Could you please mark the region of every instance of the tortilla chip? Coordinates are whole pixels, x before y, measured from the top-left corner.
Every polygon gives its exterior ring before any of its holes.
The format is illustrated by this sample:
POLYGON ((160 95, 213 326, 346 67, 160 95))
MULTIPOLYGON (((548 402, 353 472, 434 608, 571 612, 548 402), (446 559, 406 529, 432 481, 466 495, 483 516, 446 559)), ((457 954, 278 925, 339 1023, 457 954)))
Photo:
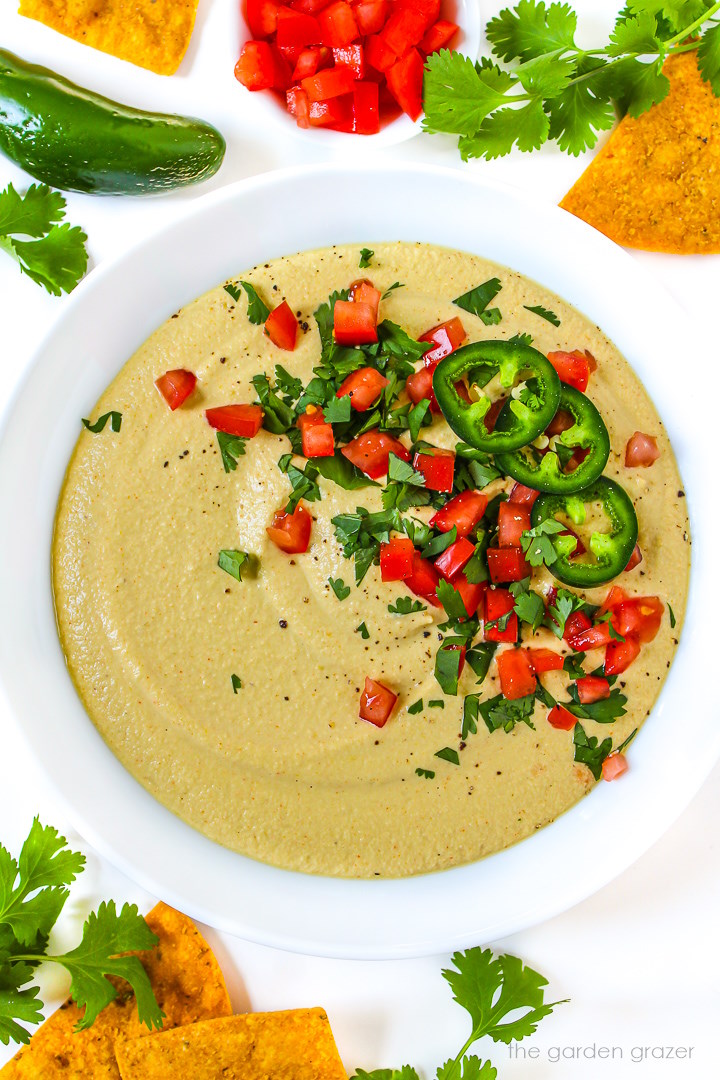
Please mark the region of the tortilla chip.
POLYGON ((176 71, 187 49, 194 25, 198 0, 20 0, 19 14, 35 19, 75 40, 160 74, 170 75, 176 71))
POLYGON ((145 1039, 130 1040, 116 1045, 116 1052, 122 1080, 165 1080, 169 1077, 181 1077, 194 1080, 283 1080, 348 1080, 340 1059, 326 1013, 320 1007, 267 1013, 244 1014, 218 1020, 212 1020, 157 1034, 145 1039))
MULTIPOLYGON (((0 1072, 2 1080, 120 1080, 114 1049, 117 1040, 128 1038, 140 1042, 151 1033, 138 1019, 134 995, 127 983, 113 978, 114 985, 123 987, 118 998, 104 1009, 91 1027, 78 1033, 73 1030, 83 1013, 74 1003, 66 1002, 33 1034, 30 1044, 22 1048, 0 1072)), ((146 917, 147 923, 160 940, 153 950, 138 954, 146 970, 158 1001, 166 1015, 164 1029, 211 1018, 229 1016, 232 1011, 223 977, 214 954, 190 919, 160 902, 146 917)))
POLYGON ((669 57, 663 68, 672 85, 668 96, 637 119, 626 116, 603 148, 559 205, 622 245, 657 252, 687 254, 720 253, 720 101, 698 71, 695 51, 669 57))

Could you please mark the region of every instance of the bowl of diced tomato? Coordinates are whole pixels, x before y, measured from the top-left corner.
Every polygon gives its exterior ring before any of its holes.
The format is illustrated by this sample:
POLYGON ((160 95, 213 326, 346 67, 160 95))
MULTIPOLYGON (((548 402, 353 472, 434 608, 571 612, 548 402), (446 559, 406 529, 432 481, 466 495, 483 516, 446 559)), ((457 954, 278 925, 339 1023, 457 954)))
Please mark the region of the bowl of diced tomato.
POLYGON ((238 61, 235 66, 235 78, 253 97, 253 103, 289 131, 320 141, 341 141, 347 146, 387 145, 404 141, 421 130, 423 78, 426 57, 442 49, 456 50, 475 59, 479 50, 480 20, 477 0, 242 0, 238 61))

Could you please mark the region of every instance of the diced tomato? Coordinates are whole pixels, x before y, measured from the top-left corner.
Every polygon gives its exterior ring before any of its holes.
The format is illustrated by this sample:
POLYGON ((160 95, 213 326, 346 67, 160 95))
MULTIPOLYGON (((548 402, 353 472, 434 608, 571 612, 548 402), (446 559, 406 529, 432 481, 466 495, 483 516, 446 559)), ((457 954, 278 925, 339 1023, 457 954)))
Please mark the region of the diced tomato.
POLYGON ((307 48, 302 49, 296 61, 292 76, 293 82, 299 82, 303 79, 316 74, 319 69, 326 64, 331 54, 330 50, 321 46, 312 46, 307 48))
POLYGON ((334 306, 334 332, 336 342, 341 345, 358 345, 375 343, 378 339, 376 326, 377 318, 376 312, 369 303, 337 300, 334 306))
POLYGON ((422 557, 416 550, 413 555, 412 573, 405 579, 407 587, 415 594, 426 600, 433 606, 440 607, 441 604, 437 597, 436 592, 439 580, 439 576, 432 563, 422 557))
POLYGON ((365 71, 364 48, 362 44, 356 42, 346 46, 335 48, 332 51, 335 64, 343 67, 350 71, 354 80, 360 80, 364 78, 365 71))
POLYGON ((607 679, 601 676, 587 675, 577 680, 577 688, 579 700, 582 704, 588 704, 609 698, 610 694, 610 685, 607 679))
POLYGON ((323 69, 315 74, 302 80, 301 86, 307 92, 309 102, 325 101, 346 94, 352 93, 354 81, 351 71, 345 67, 334 67, 323 69))
POLYGON ((629 599, 628 594, 621 587, 613 585, 608 592, 605 599, 597 612, 597 619, 601 618, 606 612, 614 609, 629 599))
POLYGON ((555 369, 561 381, 584 393, 588 385, 590 370, 587 355, 579 350, 571 352, 558 351, 548 353, 548 359, 555 369))
POLYGON ((267 41, 251 41, 244 42, 238 61, 235 66, 234 72, 236 79, 248 89, 253 91, 270 89, 276 86, 276 66, 275 55, 271 46, 267 41))
POLYGON ((302 435, 302 454, 309 458, 334 456, 334 438, 332 425, 325 421, 323 410, 309 404, 305 413, 298 418, 297 425, 302 435))
POLYGON ((608 781, 613 781, 622 775, 628 770, 629 766, 624 754, 616 752, 606 757, 602 764, 602 779, 608 781))
POLYGON ((352 123, 352 95, 344 95, 324 101, 308 102, 308 118, 310 126, 321 127, 331 127, 337 130, 350 130, 352 123))
POLYGON ((584 631, 569 639, 569 645, 575 651, 587 651, 604 646, 615 640, 612 635, 610 622, 605 621, 597 623, 584 631))
POLYGON ((381 577, 383 581, 394 581, 405 580, 411 576, 413 567, 414 546, 412 541, 408 538, 402 537, 393 537, 386 543, 382 543, 380 549, 380 561, 381 577))
POLYGON ((287 62, 289 66, 289 70, 294 73, 294 68, 300 55, 304 50, 298 46, 277 46, 278 50, 287 62))
POLYGON ((442 19, 434 23, 425 33, 419 45, 426 54, 430 54, 448 46, 459 29, 458 24, 442 19))
POLYGON ((387 18, 388 10, 387 0, 360 0, 362 1, 353 5, 353 12, 358 29, 362 35, 368 35, 377 34, 384 26, 387 18))
POLYGON ((547 719, 551 726, 560 730, 571 730, 577 722, 577 718, 562 705, 556 704, 548 713, 547 719))
POLYGON ((642 643, 647 643, 653 640, 659 631, 665 607, 656 595, 646 597, 637 597, 626 601, 617 606, 614 613, 613 619, 618 631, 622 636, 633 635, 642 643))
POLYGON ((155 385, 172 411, 180 407, 193 391, 197 382, 196 376, 191 372, 184 369, 173 369, 166 372, 155 380, 155 385))
POLYGON ((290 9, 282 6, 278 11, 277 24, 276 44, 281 48, 286 46, 303 48, 310 45, 318 45, 323 43, 323 34, 318 20, 311 15, 290 9))
POLYGON ((288 554, 304 553, 308 549, 312 524, 312 518, 301 502, 291 514, 282 509, 277 510, 273 517, 271 525, 266 528, 268 536, 275 545, 288 554))
POLYGON ((336 0, 318 14, 319 23, 324 33, 324 38, 331 47, 338 48, 349 44, 358 38, 359 32, 353 13, 352 7, 343 0, 336 0))
MULTIPOLYGON (((351 284, 349 292, 349 299, 355 302, 368 304, 374 308, 376 319, 377 316, 381 294, 380 290, 375 288, 369 279, 365 278, 356 281, 351 284)), ((367 84, 373 86, 377 87, 377 84, 367 84)))
POLYGON ((640 467, 649 467, 659 458, 660 454, 655 437, 636 431, 627 442, 625 457, 625 466, 629 468, 640 467))
POLYGON ((520 547, 522 533, 531 528, 531 517, 530 508, 526 505, 505 501, 500 504, 498 512, 498 543, 501 548, 510 547, 520 547))
POLYGON ((360 718, 373 724, 377 727, 383 727, 391 714, 397 700, 397 695, 381 683, 366 676, 364 689, 360 699, 359 714, 360 718))
POLYGON ((541 674, 548 671, 557 670, 562 670, 564 659, 562 654, 546 648, 532 648, 527 650, 528 655, 533 671, 537 674, 541 674))
MULTIPOLYGON (((353 131, 358 134, 369 135, 379 132, 380 128, 379 90, 378 83, 369 81, 360 81, 355 84, 353 91, 353 131)), ((377 305, 375 305, 376 319, 377 317, 377 305)))
MULTIPOLYGON (((567 618, 563 635, 564 640, 569 642, 573 639, 591 628, 592 624, 591 619, 583 612, 577 611, 571 613, 567 618)), ((554 600, 548 605, 551 606, 554 604, 554 600)))
POLYGON ((237 404, 207 409, 205 415, 210 426, 225 433, 245 438, 253 438, 262 426, 263 410, 260 405, 244 404, 237 404))
POLYGON ((432 370, 428 368, 423 367, 407 378, 405 386, 411 401, 416 404, 425 399, 429 400, 431 413, 440 414, 440 409, 437 403, 433 389, 433 377, 432 370))
POLYGON ((603 670, 606 676, 618 675, 624 672, 637 657, 641 649, 640 641, 635 637, 629 634, 623 642, 613 640, 607 645, 603 670))
POLYGON ((508 500, 509 503, 522 506, 532 507, 540 493, 535 490, 516 482, 511 490, 508 500))
POLYGON ((290 352, 295 349, 298 327, 297 319, 286 300, 271 311, 265 322, 265 331, 272 342, 278 347, 290 352))
POLYGON ((473 555, 475 548, 473 544, 464 537, 460 537, 435 559, 435 566, 446 580, 451 581, 463 568, 473 555))
MULTIPOLYGON (((505 397, 501 397, 491 404, 483 419, 484 425, 487 431, 491 433, 494 431, 499 415, 507 400, 505 397)), ((470 400, 469 395, 467 395, 467 400, 470 400)))
POLYGON ((433 448, 431 452, 419 452, 414 455, 413 467, 422 474, 425 480, 425 487, 430 490, 439 491, 451 491, 454 483, 455 452, 439 448, 433 448))
POLYGON ((460 595, 469 617, 474 616, 478 611, 485 595, 487 590, 487 585, 485 582, 477 583, 472 583, 467 580, 464 572, 460 572, 455 578, 452 584, 455 589, 460 595))
POLYGON ((632 570, 643 561, 643 556, 639 544, 636 544, 632 554, 624 571, 625 572, 629 572, 632 570))
POLYGON ((307 95, 300 87, 292 87, 286 91, 286 101, 288 112, 296 118, 296 122, 299 127, 307 129, 310 125, 309 116, 309 105, 307 95))
POLYGON ((371 367, 365 367, 350 373, 342 383, 337 392, 337 397, 349 396, 352 408, 359 412, 365 412, 376 402, 389 380, 376 369, 371 367))
POLYGON ((388 434, 374 429, 358 436, 341 449, 341 453, 354 465, 373 479, 377 479, 387 474, 389 462, 389 456, 391 452, 404 461, 410 461, 410 455, 402 443, 388 434))
POLYGON ((280 5, 272 0, 245 0, 245 16, 253 38, 259 39, 268 38, 276 31, 280 5))
POLYGON ((553 419, 545 430, 544 434, 549 438, 559 435, 573 426, 575 423, 574 417, 567 411, 559 408, 553 419))
POLYGON ((418 6, 395 5, 394 9, 381 32, 380 36, 397 57, 404 56, 411 47, 419 44, 428 26, 426 13, 418 6))
POLYGON ((301 11, 307 14, 316 14, 318 11, 327 6, 330 0, 290 0, 290 6, 296 10, 301 11))
POLYGON ((388 88, 391 93, 404 112, 414 121, 418 119, 422 111, 422 96, 424 63, 423 58, 416 48, 412 48, 385 71, 388 88))
POLYGON ((488 548, 486 553, 490 578, 493 583, 502 583, 519 581, 532 574, 532 569, 520 548, 488 548))
POLYGON ((394 53, 379 35, 372 35, 366 39, 365 48, 365 58, 367 63, 378 71, 385 72, 396 62, 397 58, 394 53))
POLYGON ((418 340, 422 342, 432 343, 434 347, 424 354, 423 361, 426 367, 433 369, 441 359, 454 351, 466 340, 467 335, 461 321, 457 316, 432 328, 421 336, 418 340))
POLYGON ((430 525, 443 532, 447 532, 456 526, 458 536, 463 537, 468 535, 484 515, 488 501, 487 496, 475 490, 466 490, 450 499, 430 520, 430 525))
POLYGON ((485 597, 485 614, 484 637, 486 641, 493 641, 513 643, 517 641, 518 633, 518 620, 514 608, 514 599, 508 590, 496 588, 486 590, 485 597), (488 627, 488 623, 495 622, 510 613, 505 630, 501 630, 496 626, 488 627))
POLYGON ((522 649, 508 649, 497 656, 497 665, 502 695, 507 699, 512 700, 534 694, 537 685, 536 678, 526 651, 522 649))

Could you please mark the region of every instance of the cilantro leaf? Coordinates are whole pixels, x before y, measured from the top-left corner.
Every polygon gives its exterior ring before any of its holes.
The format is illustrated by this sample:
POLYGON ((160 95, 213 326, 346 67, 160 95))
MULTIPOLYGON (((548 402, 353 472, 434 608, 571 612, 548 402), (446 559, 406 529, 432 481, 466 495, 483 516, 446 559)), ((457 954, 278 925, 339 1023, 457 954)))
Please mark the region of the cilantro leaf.
POLYGON ((515 599, 514 610, 521 621, 530 624, 533 633, 539 628, 543 621, 545 614, 545 606, 541 596, 529 588, 530 579, 526 578, 521 581, 510 583, 509 590, 515 599))
POLYGON ((481 316, 492 301, 502 289, 502 284, 499 278, 495 277, 488 280, 454 299, 453 303, 472 314, 481 316))
POLYGON ((346 394, 341 397, 334 396, 325 406, 323 411, 326 423, 346 423, 350 421, 352 412, 351 405, 351 399, 349 394, 346 394))
POLYGON ((388 479, 402 483, 408 483, 420 487, 425 487, 425 479, 423 474, 412 467, 409 463, 404 461, 391 451, 388 456, 388 479))
POLYGON ((294 401, 298 399, 303 392, 303 385, 301 379, 291 375, 281 364, 276 364, 275 369, 275 383, 277 388, 294 401))
POLYGON ((356 468, 340 451, 336 451, 334 457, 323 457, 310 459, 313 466, 321 476, 332 481, 345 490, 354 490, 370 486, 378 486, 376 482, 356 468))
POLYGON ((381 298, 383 300, 388 298, 394 290, 404 287, 403 283, 397 281, 392 284, 388 288, 381 298))
MULTIPOLYGON (((351 1080, 419 1080, 417 1072, 410 1065, 405 1065, 400 1070, 386 1069, 380 1069, 369 1072, 358 1068, 351 1080)), ((430 777, 434 777, 434 773, 429 775, 426 770, 415 770, 419 774, 426 775, 430 777)))
POLYGON ((414 773, 420 777, 425 778, 430 780, 434 779, 436 774, 435 771, 426 769, 425 768, 417 767, 414 773))
POLYGON ((43 185, 32 185, 22 197, 11 184, 0 194, 0 248, 16 260, 23 272, 53 295, 72 291, 86 271, 88 258, 85 243, 88 237, 82 230, 67 223, 59 224, 64 216, 66 203, 62 195, 43 185), (31 237, 21 241, 20 236, 31 237))
POLYGON ((563 704, 566 709, 576 716, 583 719, 591 719, 598 723, 612 723, 618 718, 626 714, 625 706, 628 698, 616 688, 612 689, 608 698, 589 703, 581 704, 577 684, 573 683, 569 690, 571 701, 563 704))
POLYGON ((436 654, 434 674, 436 679, 444 693, 449 696, 456 696, 458 691, 458 685, 462 655, 462 649, 464 642, 462 638, 446 638, 440 646, 436 654))
POLYGON ((282 400, 271 386, 268 377, 262 373, 254 375, 251 381, 255 389, 263 409, 263 427, 275 435, 285 433, 294 425, 296 418, 296 413, 286 402, 282 400))
POLYGON ((551 538, 564 531, 565 527, 559 522, 552 518, 548 518, 529 530, 524 530, 521 536, 521 546, 527 560, 532 567, 537 567, 543 564, 550 566, 557 560, 558 554, 551 538))
MULTIPOLYGON (((461 136, 458 144, 463 161, 479 157, 491 160, 508 155, 516 144, 520 151, 536 150, 547 140, 549 132, 549 121, 539 97, 520 108, 506 108, 497 110, 485 119, 476 133, 471 136, 461 136)), ((491 309, 480 316, 487 325, 501 322, 499 309, 491 309)))
POLYGON ((479 711, 488 729, 491 733, 501 728, 507 733, 513 730, 518 723, 522 722, 535 729, 531 719, 535 704, 535 696, 531 695, 513 700, 507 700, 500 694, 495 697, 479 703, 479 711))
POLYGON ((432 417, 427 421, 427 417, 430 407, 430 399, 422 399, 408 411, 408 427, 413 442, 417 441, 421 428, 426 423, 432 423, 432 417))
POLYGON ((486 116, 506 103, 507 81, 503 80, 499 90, 495 67, 476 66, 471 59, 457 52, 443 49, 427 57, 425 72, 423 130, 430 132, 446 132, 471 137, 479 130, 486 116))
POLYGON ((614 111, 609 101, 596 91, 590 76, 604 66, 604 61, 599 58, 585 57, 578 62, 576 80, 558 96, 547 100, 546 106, 550 119, 549 138, 557 141, 560 149, 576 156, 595 145, 599 132, 611 128, 615 121, 614 111))
POLYGON ((372 258, 375 254, 373 250, 368 248, 361 248, 358 266, 362 269, 369 266, 372 258))
POLYGON ((216 433, 219 448, 224 469, 226 473, 233 471, 237 468, 237 464, 239 457, 245 455, 245 450, 246 438, 218 431, 216 433))
POLYGON ((241 678, 235 674, 231 674, 231 681, 234 694, 237 694, 238 690, 242 688, 243 684, 241 678))
POLYGON ((28 987, 20 989, 21 985, 32 977, 32 969, 29 965, 16 963, 12 965, 5 964, 0 967, 0 1043, 7 1045, 9 1041, 27 1044, 30 1040, 30 1035, 26 1028, 16 1022, 20 1020, 30 1024, 39 1024, 43 1019, 42 1013, 43 1003, 38 999, 39 987, 28 987), (20 982, 14 983, 14 977, 18 978, 20 982))
POLYGON ((334 579, 329 576, 328 582, 339 601, 342 601, 349 596, 351 591, 350 586, 345 586, 343 579, 334 579))
POLYGON ((240 283, 247 295, 248 299, 248 308, 247 313, 249 321, 254 324, 260 324, 265 323, 270 313, 270 309, 260 297, 255 288, 251 283, 243 280, 240 283))
POLYGON ((45 185, 32 184, 22 197, 10 183, 6 188, 0 195, 0 236, 21 235, 36 238, 42 237, 64 217, 66 203, 63 196, 45 185))
POLYGON ((241 290, 236 284, 232 282, 227 282, 223 287, 226 292, 230 295, 235 302, 238 302, 241 296, 241 290))
POLYGON ((468 1055, 461 1059, 459 1069, 457 1059, 450 1059, 437 1070, 437 1080, 497 1080, 497 1071, 489 1060, 482 1062, 475 1055, 468 1055))
POLYGON ((395 605, 389 603, 387 607, 389 613, 393 614, 404 615, 427 610, 426 606, 422 604, 419 600, 413 600, 409 597, 405 596, 396 598, 395 605))
POLYGON ((492 660, 497 648, 497 642, 483 642, 475 645, 466 652, 466 660, 474 672, 477 677, 478 685, 482 683, 487 675, 492 660))
POLYGON ((534 339, 529 333, 520 333, 512 336, 509 340, 510 343, 525 345, 527 346, 532 345, 534 339))
POLYGON ((562 588, 557 590, 555 603, 549 606, 548 616, 544 621, 546 626, 559 638, 563 637, 567 619, 573 612, 584 607, 585 603, 583 599, 576 594, 562 588))
POLYGON ((449 762, 450 763, 459 766, 460 762, 458 751, 450 747, 445 747, 433 754, 438 758, 449 762))
POLYGON ((609 736, 600 743, 597 736, 588 736, 579 722, 575 725, 573 738, 574 750, 574 761, 587 765, 595 779, 599 780, 602 774, 602 763, 612 750, 612 740, 609 736))
POLYGON ((370 636, 368 629, 364 621, 356 628, 355 632, 359 632, 363 640, 368 640, 370 636))
POLYGON ((457 538, 457 528, 454 524, 451 529, 444 533, 440 533, 433 537, 422 549, 421 554, 423 558, 430 559, 435 557, 440 554, 453 544, 457 538))
POLYGON ((73 882, 84 866, 84 856, 67 850, 67 841, 50 826, 43 827, 36 817, 17 861, 0 845, 0 925, 8 926, 20 945, 31 946, 40 938, 46 938, 60 913, 68 895, 67 886, 73 882))
POLYGON ((574 36, 576 31, 577 17, 568 4, 552 3, 547 8, 543 0, 520 0, 514 11, 506 9, 488 23, 486 33, 495 54, 505 61, 516 60, 527 61, 546 53, 562 52, 575 48, 574 36))
POLYGON ((122 413, 115 411, 111 411, 102 415, 93 423, 87 418, 82 418, 82 423, 86 429, 93 433, 101 433, 110 420, 111 430, 116 433, 120 431, 122 420, 122 413))
POLYGON ((286 506, 286 513, 293 513, 302 499, 309 501, 319 501, 321 497, 320 489, 316 482, 318 470, 312 461, 308 461, 304 469, 299 468, 292 463, 292 454, 285 454, 278 460, 278 466, 287 476, 292 488, 292 493, 286 506))
POLYGON ((550 310, 545 308, 541 305, 537 305, 533 306, 523 305, 525 309, 541 317, 553 325, 557 327, 561 325, 561 322, 555 313, 550 310))
POLYGON ((466 740, 470 734, 477 734, 477 724, 479 713, 479 694, 466 695, 463 704, 463 714, 461 732, 461 736, 462 740, 466 740))
POLYGON ((249 566, 250 558, 248 553, 237 549, 224 549, 219 552, 218 559, 218 566, 238 581, 242 580, 243 574, 249 566))
POLYGON ((659 51, 663 47, 658 35, 658 26, 656 16, 649 11, 640 11, 635 15, 618 22, 610 35, 610 43, 606 50, 608 55, 612 57, 619 57, 629 53, 645 54, 659 51))
POLYGON ((399 368, 397 363, 389 365, 400 372, 404 372, 405 376, 412 374, 414 364, 423 357, 426 352, 433 347, 431 342, 420 342, 413 338, 397 324, 387 319, 378 324, 377 329, 381 355, 400 363, 399 368))
POLYGON ((698 66, 703 79, 710 84, 715 95, 720 97, 720 24, 716 24, 705 31, 698 49, 698 66))

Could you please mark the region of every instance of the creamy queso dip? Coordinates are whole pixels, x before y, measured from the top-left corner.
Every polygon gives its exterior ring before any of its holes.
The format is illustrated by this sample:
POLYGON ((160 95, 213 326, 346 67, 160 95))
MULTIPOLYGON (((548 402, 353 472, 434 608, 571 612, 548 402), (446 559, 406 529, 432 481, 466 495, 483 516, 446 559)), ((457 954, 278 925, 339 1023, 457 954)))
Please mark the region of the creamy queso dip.
MULTIPOLYGON (((628 699, 627 713, 610 725, 582 721, 587 734, 619 744, 648 716, 665 678, 683 620, 689 567, 689 533, 682 485, 666 433, 643 387, 612 343, 585 317, 532 280, 475 256, 418 243, 376 243, 370 267, 359 271, 359 244, 309 252, 273 261, 243 274, 272 307, 286 297, 304 329, 293 352, 280 351, 248 317, 246 295, 236 300, 220 285, 175 314, 140 347, 104 393, 92 415, 121 411, 122 431, 82 432, 68 469, 57 513, 53 553, 53 577, 59 632, 73 681, 93 723, 121 762, 159 801, 208 837, 238 852, 285 868, 344 877, 402 876, 457 866, 505 848, 546 825, 573 806, 595 783, 589 768, 573 760, 573 732, 553 729, 538 702, 532 723, 490 733, 482 722, 463 742, 460 738, 463 695, 478 691, 476 675, 466 664, 457 696, 444 696, 432 673, 443 609, 396 615, 387 606, 407 593, 402 582, 382 583, 376 564, 355 589, 352 561, 344 558, 330 518, 358 507, 381 510, 381 487, 347 491, 320 477, 321 500, 306 504, 314 520, 308 552, 290 557, 268 540, 266 527, 291 490, 277 460, 290 449, 287 437, 260 430, 232 472, 224 472, 215 433, 204 418, 207 407, 257 400, 250 378, 279 364, 307 383, 320 354, 314 311, 335 291, 366 275, 385 293, 379 312, 416 338, 435 325, 459 315, 471 341, 530 333, 538 351, 589 349, 598 362, 587 391, 607 423, 612 447, 605 474, 620 481, 635 503, 643 561, 619 583, 631 594, 652 594, 671 604, 677 625, 664 618, 658 635, 619 680, 628 699), (382 730, 358 718, 358 704, 366 674, 394 689, 399 702, 382 730), (503 320, 494 326, 452 304, 452 299, 495 275, 503 284, 495 301, 503 320), (153 384, 157 377, 175 367, 195 372, 198 388, 182 407, 172 413, 153 384), (636 429, 654 435, 662 454, 651 468, 624 468, 625 443, 636 429), (239 582, 217 567, 220 549, 242 549, 256 558, 256 570, 239 582), (523 305, 551 308, 561 322, 557 327, 523 305), (350 596, 339 602, 327 579, 351 584, 350 596), (457 749, 459 766, 434 756, 443 746, 457 749), (407 712, 421 698, 421 712, 407 712)), ((420 437, 450 448, 457 439, 441 416, 420 437)), ((553 670, 541 678, 550 693, 564 700, 568 675, 553 670)), ((494 662, 480 690, 489 698, 500 691, 494 662)), ((551 630, 539 629, 531 645, 560 648, 551 630)), ((602 663, 602 650, 588 654, 587 671, 602 663)), ((609 585, 586 594, 599 605, 609 585)), ((490 491, 510 490, 510 481, 495 481, 490 491)), ((432 511, 424 508, 411 513, 427 522, 432 511)))

